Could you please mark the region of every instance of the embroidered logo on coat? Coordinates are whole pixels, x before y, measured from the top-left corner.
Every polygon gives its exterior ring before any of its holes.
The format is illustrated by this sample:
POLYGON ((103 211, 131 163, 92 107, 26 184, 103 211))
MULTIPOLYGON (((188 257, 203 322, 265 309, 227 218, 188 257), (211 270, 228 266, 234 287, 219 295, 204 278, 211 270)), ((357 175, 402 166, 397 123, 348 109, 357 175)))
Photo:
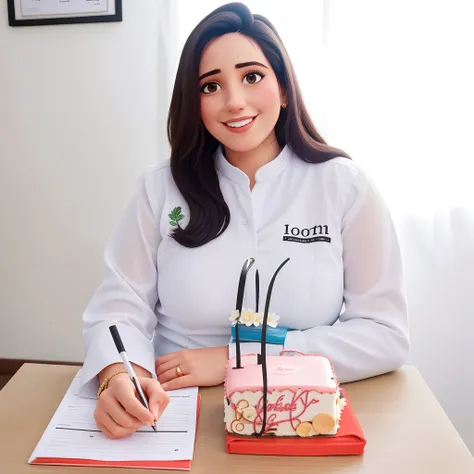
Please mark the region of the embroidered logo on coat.
POLYGON ((182 213, 182 208, 179 206, 174 208, 168 216, 170 219, 170 225, 173 226, 179 226, 179 221, 183 219, 185 217, 182 213))
POLYGON ((301 229, 295 226, 290 228, 290 225, 287 224, 284 226, 285 230, 283 236, 283 241, 295 242, 300 243, 324 242, 331 243, 331 237, 329 236, 328 225, 316 225, 310 228, 305 228, 301 229))

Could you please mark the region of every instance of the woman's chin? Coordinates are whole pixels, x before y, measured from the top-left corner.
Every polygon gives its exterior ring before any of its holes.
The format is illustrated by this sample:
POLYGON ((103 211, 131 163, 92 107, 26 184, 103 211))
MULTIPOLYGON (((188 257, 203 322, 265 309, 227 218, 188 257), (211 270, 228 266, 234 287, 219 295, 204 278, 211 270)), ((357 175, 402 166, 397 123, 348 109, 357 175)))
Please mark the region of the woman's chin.
POLYGON ((254 139, 256 138, 251 139, 250 137, 239 136, 232 139, 225 139, 219 140, 225 148, 239 153, 246 153, 256 149, 264 142, 264 138, 260 139, 254 139))

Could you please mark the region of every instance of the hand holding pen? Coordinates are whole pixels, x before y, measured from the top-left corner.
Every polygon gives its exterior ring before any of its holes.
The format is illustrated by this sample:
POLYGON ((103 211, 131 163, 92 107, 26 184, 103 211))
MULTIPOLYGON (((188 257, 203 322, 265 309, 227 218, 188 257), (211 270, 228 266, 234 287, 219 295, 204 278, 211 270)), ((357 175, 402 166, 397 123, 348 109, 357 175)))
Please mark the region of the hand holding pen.
MULTIPOLYGON (((143 426, 150 426, 154 429, 155 423, 159 418, 169 402, 169 396, 161 387, 158 381, 148 376, 137 376, 138 367, 135 371, 128 359, 122 342, 116 326, 111 326, 110 331, 123 363, 127 371, 112 378, 107 389, 101 393, 94 413, 94 417, 97 425, 106 436, 112 439, 122 438, 131 434, 143 426)), ((114 371, 124 371, 122 364, 117 364, 114 371)))

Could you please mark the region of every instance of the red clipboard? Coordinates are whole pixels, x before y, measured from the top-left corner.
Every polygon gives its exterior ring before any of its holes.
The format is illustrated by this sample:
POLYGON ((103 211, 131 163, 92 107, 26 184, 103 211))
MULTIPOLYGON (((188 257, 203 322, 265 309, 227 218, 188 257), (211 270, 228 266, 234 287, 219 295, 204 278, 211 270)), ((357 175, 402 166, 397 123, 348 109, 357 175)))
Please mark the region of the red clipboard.
POLYGON ((240 437, 226 434, 226 447, 228 453, 239 454, 272 455, 297 456, 317 456, 352 455, 363 455, 366 443, 366 439, 349 401, 344 389, 341 389, 346 400, 346 405, 343 411, 340 423, 340 428, 335 436, 327 437, 301 438, 294 438, 274 437, 270 438, 240 437))
MULTIPOLYGON (((117 467, 128 468, 151 469, 185 470, 191 470, 191 460, 163 461, 142 461, 138 460, 134 461, 105 461, 90 459, 64 458, 54 458, 38 457, 31 464, 37 465, 41 464, 52 465, 82 466, 83 467, 117 467)), ((198 422, 200 408, 201 396, 198 395, 197 402, 196 425, 198 422)))

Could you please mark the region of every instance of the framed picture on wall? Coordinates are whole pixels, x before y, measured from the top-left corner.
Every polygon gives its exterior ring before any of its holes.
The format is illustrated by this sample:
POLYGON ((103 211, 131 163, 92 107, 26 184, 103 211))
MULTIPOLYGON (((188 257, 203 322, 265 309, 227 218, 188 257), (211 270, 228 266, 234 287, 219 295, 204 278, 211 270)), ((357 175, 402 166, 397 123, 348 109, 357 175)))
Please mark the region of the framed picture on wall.
POLYGON ((77 23, 110 22, 122 21, 122 0, 7 0, 8 6, 9 26, 24 26, 47 25, 77 23))

